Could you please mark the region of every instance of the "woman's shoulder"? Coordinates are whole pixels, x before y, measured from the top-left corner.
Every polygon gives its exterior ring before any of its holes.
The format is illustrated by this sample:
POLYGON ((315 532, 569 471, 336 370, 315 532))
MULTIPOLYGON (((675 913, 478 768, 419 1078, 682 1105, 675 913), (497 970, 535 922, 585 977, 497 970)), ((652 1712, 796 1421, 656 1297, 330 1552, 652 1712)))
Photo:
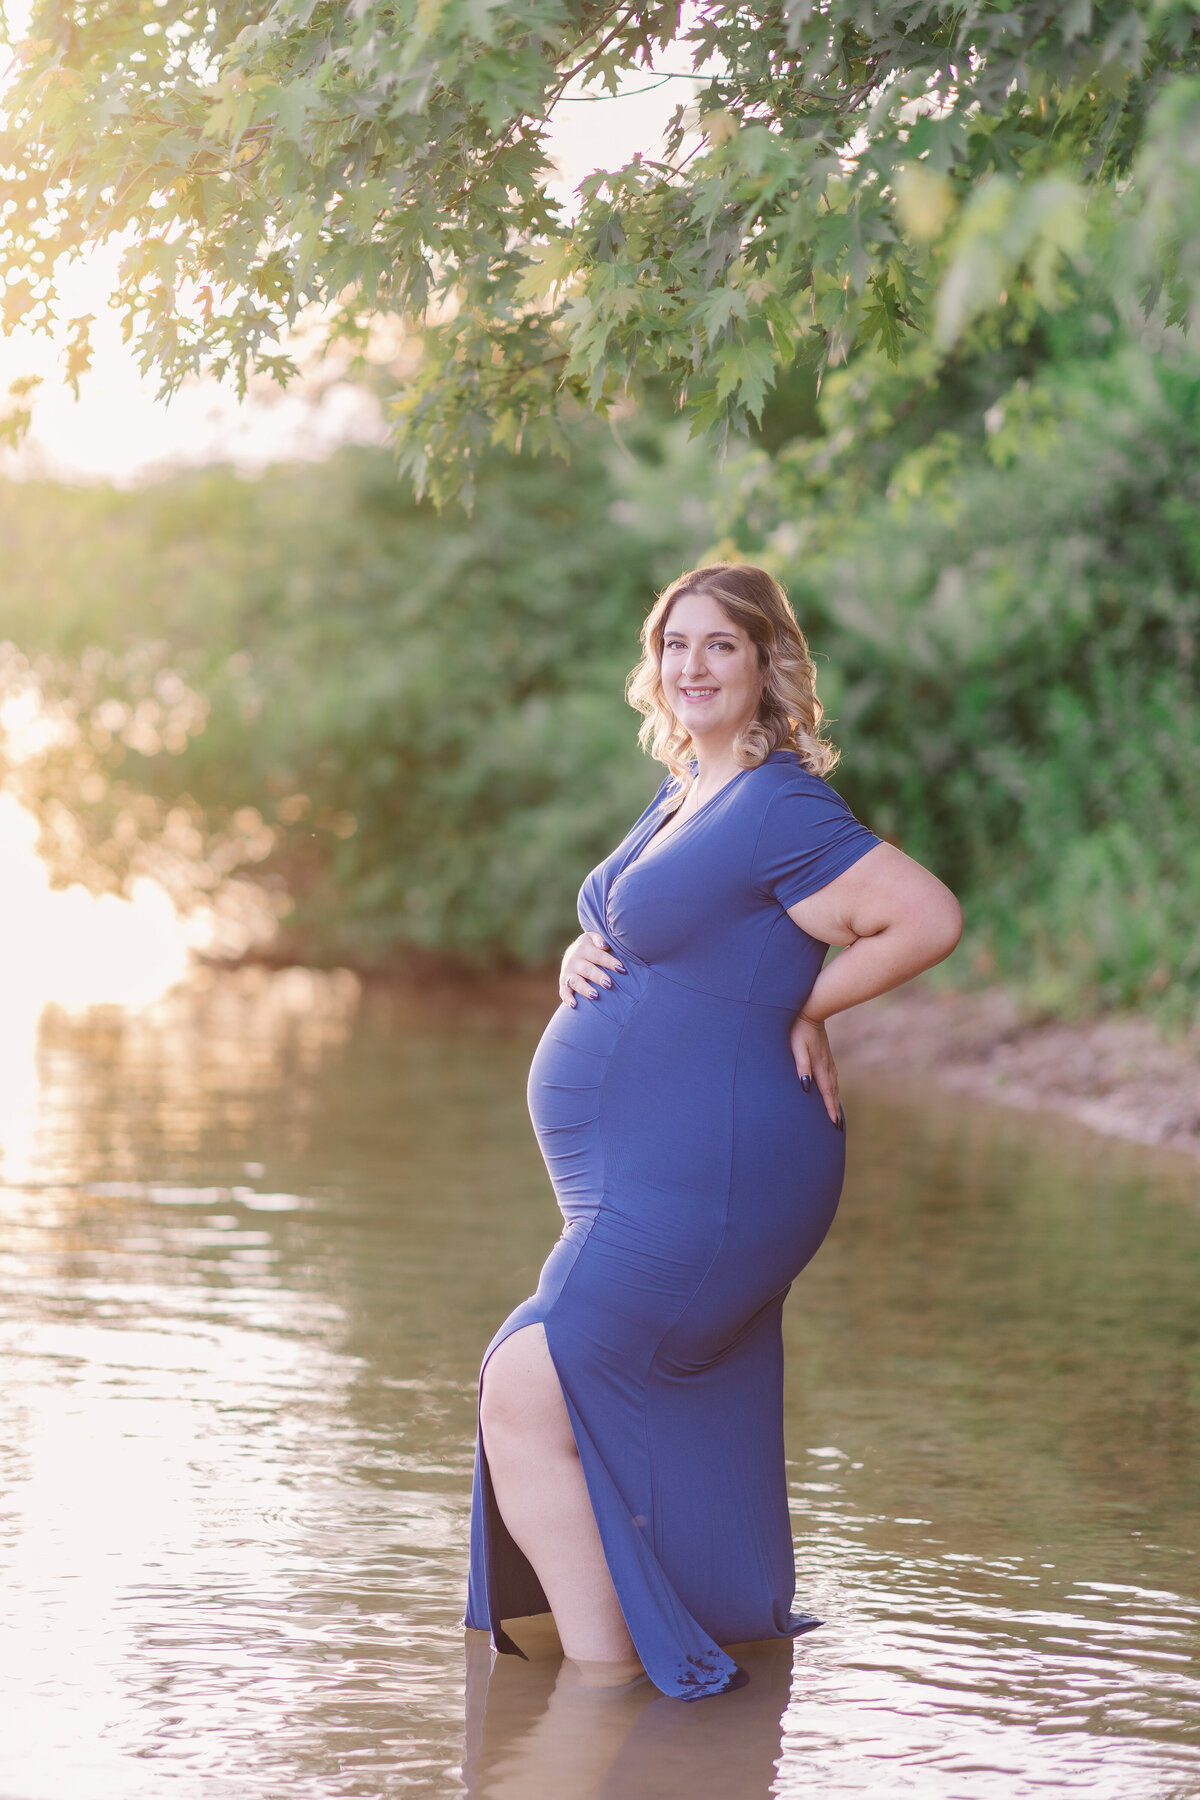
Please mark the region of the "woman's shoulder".
POLYGON ((787 749, 771 751, 758 768, 759 780, 758 784, 765 797, 773 799, 778 792, 789 792, 836 796, 836 790, 820 775, 805 765, 798 752, 787 749))
POLYGON ((847 801, 830 782, 807 766, 795 750, 779 750, 770 753, 758 767, 753 780, 758 800, 757 814, 762 830, 788 835, 797 831, 836 829, 855 817, 847 801))
POLYGON ((880 841, 854 814, 845 799, 821 776, 806 767, 796 752, 778 752, 767 758, 768 774, 761 790, 765 798, 760 813, 751 877, 758 892, 768 894, 786 909, 828 884, 880 841))

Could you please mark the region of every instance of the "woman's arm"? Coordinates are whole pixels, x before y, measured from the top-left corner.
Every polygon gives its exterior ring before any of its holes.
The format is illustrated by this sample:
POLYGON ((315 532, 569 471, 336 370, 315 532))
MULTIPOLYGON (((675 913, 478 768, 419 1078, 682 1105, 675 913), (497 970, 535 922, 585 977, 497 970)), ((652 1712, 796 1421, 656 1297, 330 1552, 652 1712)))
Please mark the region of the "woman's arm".
POLYGON ((803 1016, 816 1023, 898 986, 949 956, 962 935, 962 913, 955 896, 937 877, 892 845, 878 844, 821 890, 788 908, 789 915, 802 930, 827 944, 849 946, 820 972, 803 1008, 803 1016))
POLYGON ((820 972, 791 1029, 791 1048, 802 1084, 815 1081, 832 1122, 841 1125, 837 1075, 825 1028, 824 1019, 897 986, 949 956, 962 934, 962 913, 954 894, 937 878, 894 846, 880 843, 823 888, 787 909, 794 922, 817 940, 847 947, 820 972))

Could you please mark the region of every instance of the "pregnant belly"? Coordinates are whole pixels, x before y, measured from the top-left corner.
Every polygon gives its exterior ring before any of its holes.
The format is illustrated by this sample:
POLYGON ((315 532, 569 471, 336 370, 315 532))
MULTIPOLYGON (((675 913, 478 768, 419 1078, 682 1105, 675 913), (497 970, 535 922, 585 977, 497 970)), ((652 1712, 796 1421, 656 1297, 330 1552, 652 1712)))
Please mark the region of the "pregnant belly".
POLYGON ((532 1059, 527 1090, 529 1112, 562 1212, 567 1220, 594 1216, 603 1194, 603 1159, 599 1131, 601 1097, 610 1063, 623 1032, 645 996, 651 971, 644 965, 635 965, 593 1001, 581 996, 575 1009, 562 1004, 550 1019, 532 1059))
POLYGON ((598 1208, 709 1242, 731 1222, 739 1242, 800 1266, 802 1246, 827 1229, 841 1185, 845 1141, 829 1120, 817 1093, 802 1093, 787 1042, 788 1013, 685 989, 644 966, 633 968, 593 1001, 581 999, 577 1008, 560 1007, 546 1028, 531 1065, 527 1092, 531 1117, 564 1217, 594 1216, 598 1208))

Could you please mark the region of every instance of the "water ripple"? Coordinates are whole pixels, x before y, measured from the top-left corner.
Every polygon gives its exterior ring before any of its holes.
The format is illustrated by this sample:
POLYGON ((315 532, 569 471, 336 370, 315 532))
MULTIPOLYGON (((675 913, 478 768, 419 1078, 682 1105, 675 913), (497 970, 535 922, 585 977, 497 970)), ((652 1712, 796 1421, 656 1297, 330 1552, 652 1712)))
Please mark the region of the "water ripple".
POLYGON ((29 1180, 0 1188, 1 1552, 7 1601, 0 1633, 0 1683, 10 1701, 0 1748, 0 1800, 387 1800, 466 1793, 474 1800, 870 1800, 1007 1800, 1077 1791, 1093 1800, 1185 1800, 1200 1794, 1200 1531, 1196 1517, 1199 1373, 1193 1337, 1200 1215, 1176 1175, 1110 1145, 1095 1156, 995 1114, 855 1096, 850 1180, 837 1227, 788 1308, 790 1480, 801 1604, 829 1622, 792 1646, 747 1648, 748 1688, 693 1708, 643 1692, 598 1702, 575 1688, 545 1626, 525 1625, 531 1660, 498 1659, 461 1628, 477 1358, 495 1323, 527 1289, 557 1225, 522 1106, 523 1070, 533 1036, 395 999, 306 1028, 295 982, 281 1000, 224 1002, 211 982, 190 1021, 182 1001, 161 1022, 54 1023, 41 1112, 24 1134, 29 1180))

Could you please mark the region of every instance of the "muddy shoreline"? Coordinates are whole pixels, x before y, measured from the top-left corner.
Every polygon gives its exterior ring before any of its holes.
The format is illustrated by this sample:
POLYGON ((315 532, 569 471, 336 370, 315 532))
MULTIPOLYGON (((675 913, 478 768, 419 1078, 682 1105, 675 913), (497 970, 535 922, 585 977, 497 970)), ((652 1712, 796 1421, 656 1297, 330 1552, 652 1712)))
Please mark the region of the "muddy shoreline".
POLYGON ((1031 1111, 1065 1115, 1104 1135, 1185 1152, 1200 1160, 1200 1030, 1181 1041, 1167 1041, 1151 1021, 1135 1015, 1114 1015, 1078 1022, 1030 1021, 1003 987, 962 993, 923 986, 919 980, 829 1020, 829 1037, 841 1072, 857 1077, 874 1071, 935 1081, 942 1088, 969 1092, 1000 1104, 1031 1111))

